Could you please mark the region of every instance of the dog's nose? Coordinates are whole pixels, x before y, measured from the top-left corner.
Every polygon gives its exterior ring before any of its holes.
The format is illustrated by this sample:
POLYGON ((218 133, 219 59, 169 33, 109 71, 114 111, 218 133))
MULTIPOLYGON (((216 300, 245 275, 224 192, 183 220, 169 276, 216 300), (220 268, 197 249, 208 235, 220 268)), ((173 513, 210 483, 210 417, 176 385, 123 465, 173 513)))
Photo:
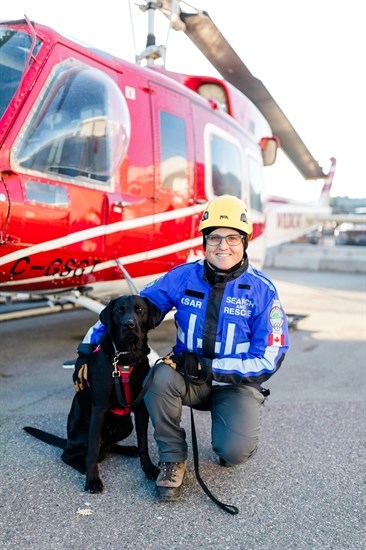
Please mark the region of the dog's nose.
POLYGON ((135 323, 131 318, 130 320, 128 320, 124 323, 124 327, 126 328, 130 328, 131 329, 135 328, 136 324, 135 323))

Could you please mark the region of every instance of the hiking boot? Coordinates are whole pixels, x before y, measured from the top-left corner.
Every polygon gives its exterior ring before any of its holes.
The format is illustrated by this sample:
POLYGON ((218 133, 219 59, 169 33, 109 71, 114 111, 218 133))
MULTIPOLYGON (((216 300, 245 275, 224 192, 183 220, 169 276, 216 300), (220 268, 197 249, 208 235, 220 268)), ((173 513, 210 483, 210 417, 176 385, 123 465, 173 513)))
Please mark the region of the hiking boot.
POLYGON ((172 501, 176 500, 181 496, 183 480, 185 476, 187 461, 186 459, 183 463, 173 462, 164 462, 159 464, 160 472, 156 481, 157 493, 160 501, 172 501))

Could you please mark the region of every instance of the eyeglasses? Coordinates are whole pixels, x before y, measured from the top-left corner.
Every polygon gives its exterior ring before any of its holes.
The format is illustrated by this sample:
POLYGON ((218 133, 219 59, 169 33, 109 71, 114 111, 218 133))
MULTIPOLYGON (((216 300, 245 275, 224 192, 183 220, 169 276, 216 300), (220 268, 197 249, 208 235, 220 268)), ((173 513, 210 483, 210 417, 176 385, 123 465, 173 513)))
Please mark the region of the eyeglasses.
POLYGON ((210 234, 205 237, 207 245, 212 246, 216 246, 220 245, 223 239, 224 239, 229 246, 237 246, 243 242, 243 236, 234 234, 229 235, 225 236, 221 236, 216 234, 210 234))

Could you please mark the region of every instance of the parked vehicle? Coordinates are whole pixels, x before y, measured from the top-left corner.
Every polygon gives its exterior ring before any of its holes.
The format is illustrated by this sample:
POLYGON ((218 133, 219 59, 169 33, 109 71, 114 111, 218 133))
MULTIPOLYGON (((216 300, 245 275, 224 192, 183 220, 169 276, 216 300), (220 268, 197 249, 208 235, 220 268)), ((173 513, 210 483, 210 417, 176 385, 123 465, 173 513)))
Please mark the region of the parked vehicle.
POLYGON ((338 245, 359 245, 366 246, 366 223, 341 223, 335 230, 335 243, 338 245))

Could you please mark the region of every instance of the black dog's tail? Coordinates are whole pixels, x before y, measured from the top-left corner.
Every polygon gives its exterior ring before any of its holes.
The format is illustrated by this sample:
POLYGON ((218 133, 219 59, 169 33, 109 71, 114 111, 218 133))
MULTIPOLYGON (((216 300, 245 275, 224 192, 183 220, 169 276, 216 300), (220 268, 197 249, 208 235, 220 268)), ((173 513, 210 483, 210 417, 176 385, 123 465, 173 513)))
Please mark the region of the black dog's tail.
POLYGON ((23 428, 26 432, 40 440, 46 443, 60 448, 65 450, 67 440, 65 439, 39 429, 28 426, 23 428))

